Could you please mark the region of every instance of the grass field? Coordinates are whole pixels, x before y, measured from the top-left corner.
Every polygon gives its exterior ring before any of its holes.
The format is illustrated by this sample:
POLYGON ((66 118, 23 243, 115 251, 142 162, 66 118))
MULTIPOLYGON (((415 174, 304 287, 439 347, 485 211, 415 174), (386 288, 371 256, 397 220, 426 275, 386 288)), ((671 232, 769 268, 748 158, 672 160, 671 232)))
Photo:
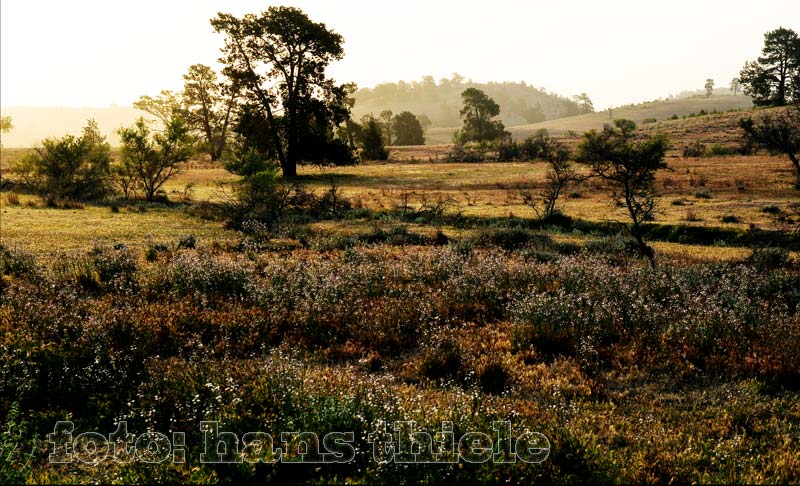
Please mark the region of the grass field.
MULTIPOLYGON (((707 113, 720 113, 735 110, 746 110, 752 107, 752 100, 746 96, 713 96, 708 98, 698 97, 664 100, 617 108, 612 108, 611 114, 607 111, 557 119, 533 124, 506 127, 515 139, 523 139, 534 134, 537 130, 546 129, 553 135, 565 135, 569 130, 581 133, 593 129, 602 129, 603 125, 610 122, 614 119, 623 118, 632 120, 639 124, 648 119, 654 119, 658 121, 665 121, 674 115, 682 118, 692 114, 697 114, 703 111, 707 113)), ((429 130, 425 143, 434 145, 452 143, 452 134, 458 127, 451 128, 436 128, 429 130)))
MULTIPOLYGON (((8 183, 0 194, 0 420, 0 482, 223 483, 425 483, 429 484, 634 483, 783 483, 800 478, 800 292, 798 222, 789 217, 789 205, 800 201, 788 159, 766 155, 687 158, 680 153, 690 142, 737 144, 735 113, 648 124, 643 130, 667 130, 673 143, 666 170, 656 178, 661 208, 647 234, 657 253, 657 269, 632 254, 622 226, 624 214, 610 203, 609 188, 594 178, 568 189, 560 205, 565 218, 543 225, 522 201, 520 190, 536 191, 545 183, 545 163, 443 163, 448 146, 395 147, 388 162, 336 168, 301 167, 296 181, 320 195, 334 184, 351 207, 332 213, 293 212, 270 231, 244 233, 227 228, 217 206, 222 184, 234 178, 215 164, 196 159, 165 186, 166 202, 110 200, 56 208, 8 183), (375 461, 370 436, 389 424, 412 422, 433 435, 451 421, 455 438, 474 431, 494 437, 496 422, 508 423, 512 438, 536 431, 547 437, 548 455, 542 463, 511 461, 502 439, 486 446, 505 461, 416 464, 375 461), (48 436, 57 420, 72 420, 77 434, 93 430, 107 436, 124 419, 131 434, 185 432, 185 462, 152 464, 112 460, 97 450, 76 448, 73 464, 48 464, 48 436), (210 420, 241 438, 247 431, 272 433, 283 461, 256 464, 242 441, 238 464, 200 462, 215 437, 200 431, 200 422, 210 420), (299 437, 279 435, 289 431, 352 432, 352 462, 303 465, 299 437)), ((3 183, 14 180, 9 169, 27 150, 2 150, 3 183)), ((392 436, 396 444, 420 437, 401 427, 392 436)), ((439 450, 439 461, 470 451, 439 450)), ((305 449, 331 445, 312 441, 305 449)))

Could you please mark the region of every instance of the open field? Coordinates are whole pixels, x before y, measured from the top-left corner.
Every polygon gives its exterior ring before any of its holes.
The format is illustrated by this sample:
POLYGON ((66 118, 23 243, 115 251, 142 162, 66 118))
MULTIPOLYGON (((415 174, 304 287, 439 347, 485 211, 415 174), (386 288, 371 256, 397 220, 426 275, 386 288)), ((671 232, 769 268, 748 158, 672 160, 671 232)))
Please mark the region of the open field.
MULTIPOLYGON (((658 269, 633 256, 620 223, 625 215, 609 202, 609 188, 594 178, 568 189, 559 204, 565 217, 543 225, 519 193, 542 189, 547 169, 543 162, 443 163, 448 146, 393 147, 390 162, 335 168, 301 167, 296 181, 319 196, 333 184, 350 207, 326 213, 294 212, 269 231, 240 232, 227 228, 218 206, 223 185, 235 179, 218 165, 195 159, 165 186, 166 202, 115 199, 56 208, 14 186, 10 168, 28 149, 3 149, 0 215, 0 410, 5 421, 0 446, 14 467, 2 472, 9 482, 246 482, 375 483, 404 481, 426 483, 754 483, 795 481, 800 475, 800 365, 800 255, 799 222, 787 216, 790 203, 800 202, 789 161, 768 155, 685 158, 680 152, 694 140, 731 146, 737 143, 736 113, 644 125, 643 131, 668 131, 674 145, 656 182, 661 204, 648 236, 657 253, 658 269), (98 459, 97 450, 70 464, 50 464, 47 437, 57 420, 73 420, 76 432, 112 433, 121 419, 133 434, 185 432, 185 463, 151 464, 98 459), (456 440, 471 431, 496 436, 497 423, 549 452, 543 462, 510 461, 502 438, 489 445, 504 462, 465 462, 466 446, 420 452, 418 459, 462 459, 460 463, 408 464, 376 461, 370 433, 393 432, 395 443, 410 440, 412 431, 435 433, 451 422, 456 440), (200 422, 210 420, 241 438, 246 431, 269 432, 283 459, 237 442, 248 460, 235 464, 200 462, 215 438, 200 431, 200 422), (346 464, 302 464, 300 439, 279 432, 352 432, 353 461, 346 464)), ((326 451, 331 444, 312 440, 310 447, 326 451)))

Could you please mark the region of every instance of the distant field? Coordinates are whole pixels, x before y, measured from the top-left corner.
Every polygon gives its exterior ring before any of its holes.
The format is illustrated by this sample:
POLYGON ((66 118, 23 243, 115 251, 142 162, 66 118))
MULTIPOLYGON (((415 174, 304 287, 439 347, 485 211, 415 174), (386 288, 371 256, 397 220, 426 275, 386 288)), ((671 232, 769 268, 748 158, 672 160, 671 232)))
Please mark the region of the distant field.
MULTIPOLYGON (((533 134, 538 130, 543 128, 548 130, 551 135, 563 135, 568 131, 583 132, 592 129, 600 129, 605 124, 617 118, 631 119, 640 125, 644 120, 654 118, 658 121, 663 121, 675 115, 682 117, 704 110, 709 113, 743 109, 748 109, 752 107, 752 100, 746 96, 719 95, 707 98, 703 97, 685 98, 651 102, 622 108, 613 108, 610 117, 608 110, 589 114, 557 119, 534 124, 512 126, 507 128, 515 139, 521 139, 533 134)), ((452 143, 452 134, 458 127, 449 128, 431 128, 426 135, 426 143, 433 145, 447 143, 452 143)))

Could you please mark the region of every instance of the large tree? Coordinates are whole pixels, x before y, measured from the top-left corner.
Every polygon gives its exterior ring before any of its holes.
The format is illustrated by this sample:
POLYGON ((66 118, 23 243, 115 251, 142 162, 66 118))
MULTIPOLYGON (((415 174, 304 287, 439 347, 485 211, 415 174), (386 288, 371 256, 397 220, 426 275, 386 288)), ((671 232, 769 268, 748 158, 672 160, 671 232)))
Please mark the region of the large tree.
MULTIPOLYGON (((324 73, 330 63, 343 57, 343 38, 321 23, 312 22, 300 9, 288 7, 271 7, 259 15, 248 14, 240 18, 221 12, 210 22, 215 30, 226 35, 221 62, 225 64, 223 73, 244 90, 252 105, 261 111, 275 155, 280 163, 283 175, 287 177, 295 176, 297 163, 308 160, 303 152, 307 135, 313 135, 317 142, 324 138, 323 156, 329 146, 341 151, 343 144, 329 143, 332 139, 334 127, 346 119, 348 110, 346 100, 348 89, 336 86, 324 73)), ((320 153, 316 152, 311 155, 319 157, 320 153)))
POLYGON ((756 61, 746 63, 739 76, 739 81, 745 93, 753 98, 754 104, 761 106, 782 106, 792 101, 800 101, 800 39, 797 33, 792 30, 781 27, 765 34, 765 41, 761 57, 756 61))
POLYGON ((202 134, 206 148, 213 161, 219 160, 224 152, 232 116, 238 94, 238 88, 228 83, 219 83, 217 75, 210 67, 200 64, 191 65, 184 78, 185 84, 182 98, 186 121, 189 126, 202 134))
POLYGON ((394 116, 392 120, 392 128, 395 138, 395 145, 423 145, 425 140, 421 123, 415 115, 408 111, 404 111, 399 114, 394 116))
POLYGON ((614 191, 612 195, 613 200, 627 209, 631 222, 628 229, 636 241, 640 255, 646 256, 655 268, 655 252, 644 240, 644 223, 653 218, 656 205, 655 176, 657 171, 668 167, 664 161, 668 145, 666 137, 660 134, 641 141, 634 141, 635 123, 629 120, 619 119, 614 121, 614 126, 606 125, 602 131, 592 130, 584 134, 584 139, 578 148, 578 161, 589 165, 595 175, 611 183, 614 191))
POLYGON ((460 111, 460 116, 464 119, 462 130, 456 135, 460 142, 479 141, 489 141, 503 138, 509 135, 501 121, 491 119, 500 113, 500 106, 482 91, 476 88, 468 88, 462 92, 463 107, 460 111))

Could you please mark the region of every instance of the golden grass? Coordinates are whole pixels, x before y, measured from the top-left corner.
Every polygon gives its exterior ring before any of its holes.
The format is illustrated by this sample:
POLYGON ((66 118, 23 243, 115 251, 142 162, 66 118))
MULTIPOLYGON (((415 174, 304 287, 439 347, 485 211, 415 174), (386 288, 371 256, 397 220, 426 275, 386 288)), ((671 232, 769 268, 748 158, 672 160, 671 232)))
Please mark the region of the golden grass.
MULTIPOLYGON (((402 147, 393 149, 392 156, 400 160, 347 167, 325 168, 301 165, 298 179, 319 193, 327 189, 331 179, 356 206, 377 210, 392 209, 406 200, 413 205, 440 199, 450 200, 449 210, 476 217, 535 217, 534 211, 522 203, 519 190, 538 191, 544 185, 547 166, 542 162, 486 163, 435 163, 447 147, 402 147)), ((784 207, 788 202, 800 201, 797 191, 792 188, 793 174, 791 164, 782 157, 761 155, 708 158, 668 157, 669 170, 659 174, 656 185, 662 196, 656 222, 682 225, 719 226, 746 229, 752 225, 765 229, 783 229, 773 216, 762 211, 767 206, 784 207), (724 216, 736 216, 736 222, 721 222, 724 216)), ((199 238, 234 238, 234 233, 224 230, 221 223, 210 223, 190 216, 178 208, 152 208, 141 214, 133 207, 114 214, 109 207, 87 205, 85 209, 68 210, 43 208, 39 198, 21 194, 19 205, 11 205, 6 192, 0 196, 2 241, 6 244, 28 246, 47 252, 85 247, 95 241, 140 244, 147 240, 172 240, 189 233, 199 238)), ((236 179, 217 164, 196 160, 186 164, 185 170, 166 184, 164 190, 172 201, 182 201, 187 194, 194 201, 218 201, 220 190, 219 183, 236 179)), ((591 180, 566 190, 558 204, 569 217, 595 221, 627 221, 624 211, 611 205, 608 187, 598 180, 591 180)), ((365 231, 375 223, 351 222, 318 223, 327 231, 365 231)), ((689 251, 693 255, 740 257, 741 251, 709 251, 699 248, 689 251)), ((24 156, 24 149, 3 149, 3 163, 24 156)), ((460 233, 445 227, 445 233, 452 237, 460 233)), ((686 122, 682 129, 691 130, 686 122)))

